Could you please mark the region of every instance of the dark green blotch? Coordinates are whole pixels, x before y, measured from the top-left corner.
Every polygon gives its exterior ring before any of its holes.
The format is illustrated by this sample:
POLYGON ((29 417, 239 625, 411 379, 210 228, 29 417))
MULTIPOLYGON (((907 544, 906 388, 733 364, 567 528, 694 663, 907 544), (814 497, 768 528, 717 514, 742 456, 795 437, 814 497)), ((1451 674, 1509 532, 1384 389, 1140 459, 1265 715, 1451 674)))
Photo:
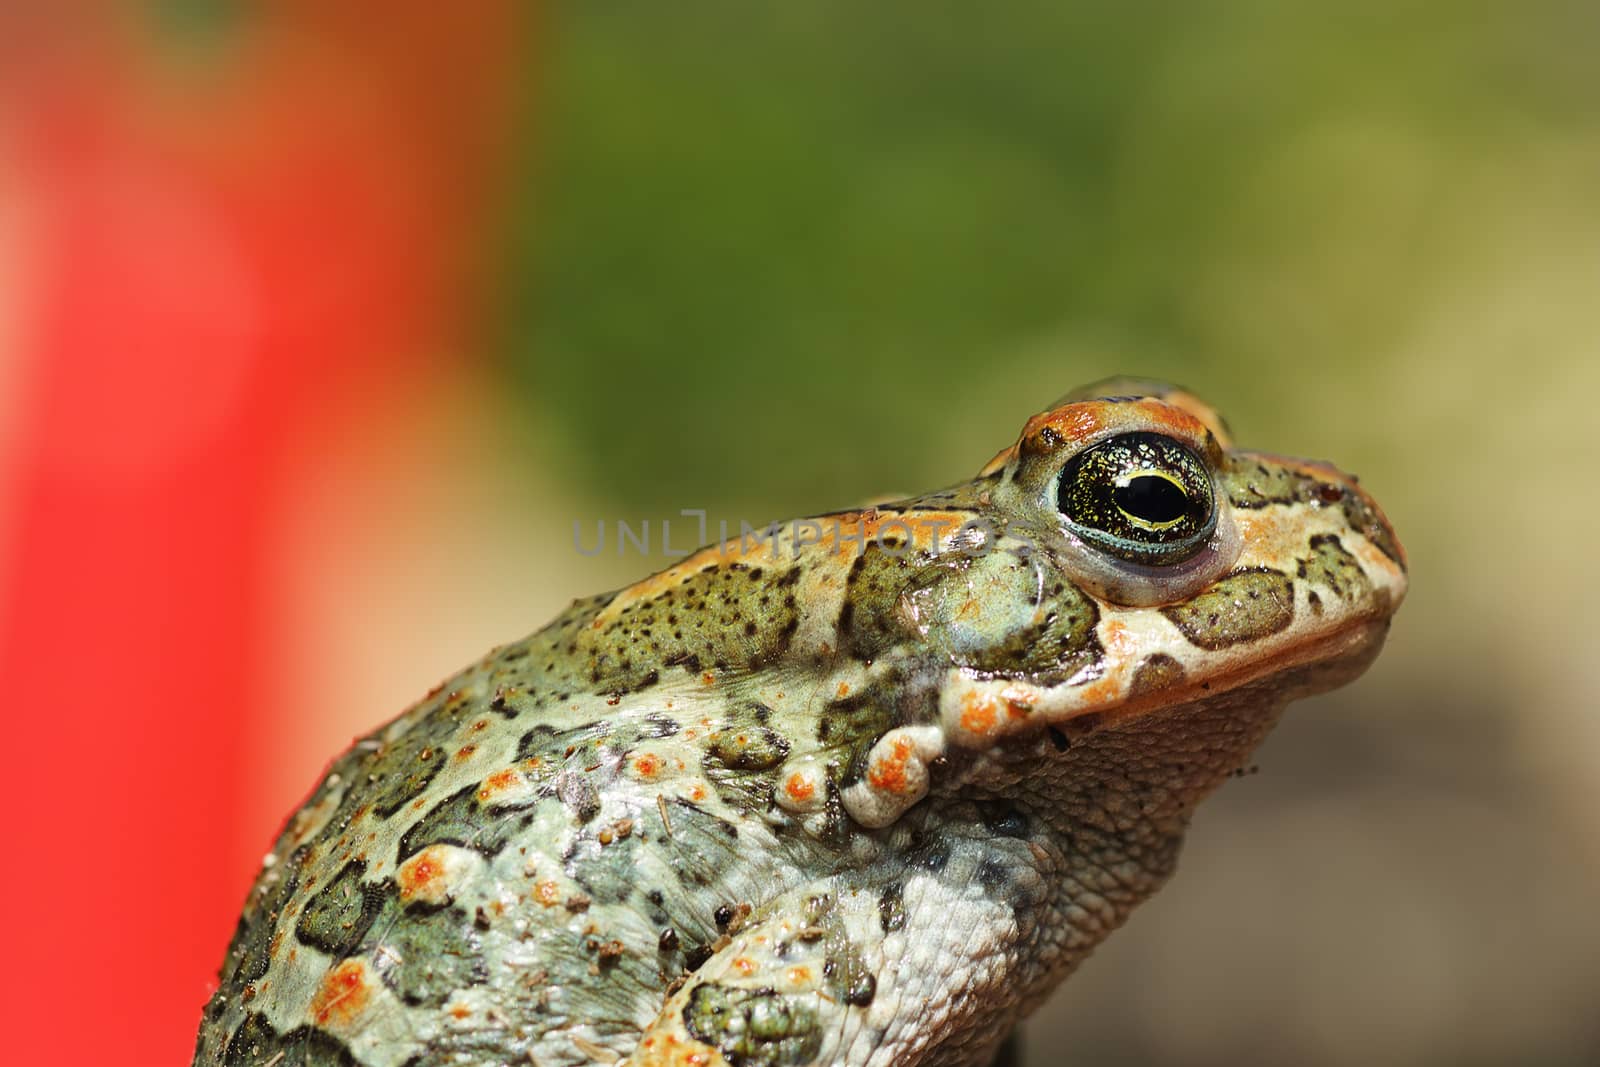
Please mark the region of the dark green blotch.
POLYGON ((780 735, 767 727, 741 727, 730 725, 722 728, 708 746, 707 757, 722 767, 738 771, 756 771, 769 769, 781 763, 789 754, 790 744, 780 735))
POLYGON ((1092 599, 1070 582, 1056 579, 1041 589, 1041 575, 1050 575, 1026 552, 994 551, 954 567, 928 569, 903 591, 925 632, 925 642, 943 652, 957 666, 992 677, 1024 678, 1046 686, 1062 683, 1097 662, 1102 654, 1094 633, 1100 614, 1092 599))
POLYGON ((711 983, 694 988, 683 1010, 684 1023, 692 1037, 718 1048, 733 1067, 770 1067, 811 1062, 821 1049, 822 1035, 814 1007, 802 998, 786 996, 768 988, 744 989, 711 983))
POLYGON ((1287 575, 1265 568, 1235 571, 1192 600, 1163 608, 1162 612, 1190 642, 1201 648, 1215 650, 1262 638, 1281 631, 1290 625, 1294 614, 1293 583, 1287 575))
POLYGON ((381 815, 387 817, 409 802, 422 794, 443 766, 444 758, 442 748, 421 738, 408 742, 413 735, 409 734, 390 748, 389 752, 375 761, 366 772, 372 776, 372 780, 383 783, 383 787, 374 799, 374 809, 381 815))
POLYGON ((671 737, 679 731, 679 723, 659 712, 653 712, 639 717, 616 720, 601 720, 562 730, 541 723, 520 737, 516 760, 538 759, 538 767, 525 771, 537 780, 553 776, 563 764, 576 768, 591 767, 610 758, 621 760, 640 742, 671 737))
MULTIPOLYGON (((805 899, 802 905, 802 921, 805 927, 820 933, 824 960, 822 970, 832 996, 849 1004, 860 1006, 870 1003, 875 994, 876 981, 864 959, 859 945, 851 939, 838 905, 838 898, 832 894, 818 894, 805 899)), ((880 922, 883 917, 883 900, 880 896, 880 922)))
POLYGON ((269 967, 271 942, 283 910, 295 894, 307 848, 303 846, 273 870, 263 874, 251 892, 252 898, 241 917, 225 961, 225 969, 230 961, 233 969, 224 975, 224 991, 233 994, 264 976, 269 967))
POLYGON ((827 749, 837 754, 837 766, 830 769, 830 779, 843 787, 859 780, 865 771, 867 756, 875 742, 895 725, 931 715, 936 693, 931 685, 912 685, 898 671, 880 677, 867 687, 825 705, 817 719, 817 739, 827 749))
POLYGON ((829 748, 859 748, 863 742, 868 746, 895 724, 895 709, 900 697, 906 690, 898 685, 898 677, 885 679, 846 697, 828 701, 817 721, 817 739, 829 748))
POLYGON ((841 788, 836 776, 830 770, 826 782, 826 794, 823 815, 823 825, 817 839, 832 848, 842 848, 850 842, 855 833, 855 823, 844 809, 841 788))
POLYGON ((556 766, 570 759, 586 764, 591 763, 610 737, 611 723, 605 719, 564 730, 559 730, 548 724, 539 724, 521 736, 516 757, 518 762, 536 758, 540 762, 535 774, 553 774, 556 766))
POLYGON ((229 1039, 221 1060, 226 1067, 243 1067, 267 1062, 280 1048, 280 1037, 261 1013, 250 1013, 229 1039))
POLYGON ((470 918, 459 908, 424 909, 404 906, 396 900, 387 904, 382 921, 374 925, 382 934, 368 939, 362 947, 385 984, 408 1004, 439 1007, 456 991, 485 982, 489 976, 482 956, 481 939, 470 918))
POLYGON ((1288 504, 1307 498, 1314 480, 1304 475, 1280 466, 1264 464, 1242 456, 1233 458, 1217 473, 1221 490, 1233 507, 1244 509, 1260 508, 1275 504, 1288 504))
POLYGON ((639 883, 638 867, 639 838, 635 833, 625 837, 613 836, 610 844, 601 844, 596 833, 586 831, 575 838, 563 856, 565 870, 597 904, 623 903, 629 900, 639 883))
POLYGON ((768 574, 731 561, 705 566, 675 586, 646 600, 627 605, 598 630, 585 626, 548 629, 535 637, 531 658, 553 668, 550 683, 565 682, 575 689, 622 695, 655 685, 663 679, 662 666, 680 667, 692 675, 708 669, 746 671, 758 669, 783 655, 799 623, 799 609, 793 586, 799 575, 798 567, 768 574))
POLYGON ((428 701, 427 710, 400 736, 390 741, 382 741, 383 729, 364 739, 361 746, 376 746, 362 754, 353 769, 338 768, 352 783, 341 807, 346 808, 367 800, 378 815, 387 818, 423 793, 444 766, 449 742, 463 723, 480 715, 487 705, 470 695, 470 684, 464 677, 450 681, 428 701), (369 783, 374 792, 367 793, 369 783))
POLYGON ((1130 697, 1163 690, 1181 682, 1185 676, 1185 670, 1179 661, 1164 653, 1154 653, 1141 663, 1132 680, 1129 692, 1130 697))
POLYGON ((518 828, 518 821, 507 816, 532 805, 534 801, 514 806, 497 805, 486 808, 477 800, 478 783, 457 791, 436 805, 403 835, 400 841, 397 860, 402 861, 431 844, 450 844, 473 849, 489 858, 498 853, 518 828))
POLYGON ((1312 536, 1309 542, 1310 555, 1298 561, 1298 574, 1302 579, 1331 589, 1338 598, 1350 603, 1357 603, 1372 595, 1371 582, 1353 555, 1344 549, 1339 539, 1330 533, 1312 536))
POLYGON ((721 728, 710 742, 702 762, 703 771, 724 802, 743 812, 761 811, 769 808, 774 789, 773 775, 767 773, 782 763, 790 751, 790 743, 773 729, 752 724, 727 723, 721 728))
POLYGON ((278 1034, 260 1013, 251 1013, 231 1037, 223 1053, 222 1064, 226 1067, 265 1067, 268 1063, 274 1067, 356 1067, 356 1060, 342 1043, 326 1032, 303 1026, 282 1035, 278 1034))
POLYGON ((852 564, 838 622, 841 650, 855 659, 869 661, 880 657, 893 646, 906 640, 911 635, 897 612, 900 593, 920 577, 932 581, 931 571, 940 568, 902 548, 886 548, 885 543, 873 540, 852 564))
POLYGON ((299 940, 336 958, 348 956, 360 943, 394 887, 392 883, 369 884, 362 881, 367 865, 359 859, 345 864, 336 877, 309 901, 296 924, 295 933, 299 940))
POLYGON ((872 1002, 876 989, 876 979, 864 959, 859 946, 848 939, 841 922, 835 927, 830 927, 826 941, 827 956, 823 966, 823 974, 828 983, 830 993, 838 999, 853 1006, 864 1006, 872 1002))
POLYGON ((1382 552, 1404 570, 1406 566, 1401 549, 1392 529, 1384 519, 1368 505, 1367 501, 1360 493, 1347 492, 1342 503, 1342 507, 1346 520, 1353 529, 1363 535, 1382 552))
POLYGON ((702 887, 717 884, 740 860, 738 833, 735 825, 682 798, 674 798, 668 802, 672 847, 666 854, 666 860, 681 885, 702 887))
POLYGON ((883 932, 888 933, 905 928, 906 918, 903 900, 904 886, 902 882, 896 880, 884 888, 879 897, 879 910, 880 922, 883 932))

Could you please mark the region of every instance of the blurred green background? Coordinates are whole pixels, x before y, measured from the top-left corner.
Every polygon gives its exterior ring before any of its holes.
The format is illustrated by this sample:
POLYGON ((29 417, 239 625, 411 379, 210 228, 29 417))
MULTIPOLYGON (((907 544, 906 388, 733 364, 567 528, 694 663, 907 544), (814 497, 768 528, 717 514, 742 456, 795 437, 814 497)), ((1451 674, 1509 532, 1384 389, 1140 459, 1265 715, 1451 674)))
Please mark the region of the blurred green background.
MULTIPOLYGON (((1591 607, 1599 582, 1593 398, 1600 383, 1600 6, 1579 2, 1405 2, 1298 5, 1241 0, 1206 4, 812 3, 758 11, 744 4, 571 3, 553 8, 504 246, 494 350, 518 424, 505 445, 587 517, 662 518, 685 506, 753 520, 830 508, 964 478, 1016 432, 1023 417, 1076 384, 1119 370, 1175 378, 1221 405, 1246 445, 1331 459, 1360 473, 1388 510, 1412 555, 1415 586, 1384 658, 1361 684, 1296 709, 1260 756, 1261 774, 1232 784, 1200 812, 1179 877, 1043 1008, 1030 1028, 1032 1063, 1600 1063, 1600 669, 1591 607)), ((619 582, 643 569, 635 558, 615 564, 619 582)))

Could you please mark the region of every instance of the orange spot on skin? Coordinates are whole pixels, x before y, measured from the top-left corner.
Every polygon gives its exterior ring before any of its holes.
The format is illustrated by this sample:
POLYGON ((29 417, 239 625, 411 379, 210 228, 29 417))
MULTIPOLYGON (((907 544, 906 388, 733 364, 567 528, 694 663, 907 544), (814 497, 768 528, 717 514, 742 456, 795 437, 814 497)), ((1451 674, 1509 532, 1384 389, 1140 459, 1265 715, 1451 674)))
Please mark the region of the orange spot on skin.
POLYGON ((1060 411, 1059 416, 1054 418, 1047 416, 1044 422, 1072 441, 1081 441, 1101 428, 1102 423, 1096 410, 1079 405, 1070 405, 1060 411))
POLYGON ((431 902, 444 896, 443 880, 446 871, 442 856, 437 846, 430 846, 400 866, 396 873, 401 897, 408 902, 415 899, 431 902))
POLYGON ((1100 634, 1111 669, 1107 676, 1084 687, 1080 693, 1080 699, 1086 707, 1104 707, 1115 703, 1121 699, 1126 674, 1138 656, 1138 641, 1125 624, 1115 620, 1109 620, 1101 628, 1100 634))
POLYGON ((967 693, 963 698, 961 720, 961 727, 977 737, 987 737, 995 728, 997 717, 997 711, 992 697, 985 693, 973 691, 967 693))
POLYGON ((849 684, 845 682, 840 682, 837 688, 837 696, 841 698, 847 696, 850 690, 849 684))
POLYGON ((797 986, 807 985, 812 981, 812 975, 810 969, 804 966, 792 966, 786 973, 786 977, 791 984, 797 986))
POLYGON ((1101 638, 1108 651, 1121 656, 1125 656, 1134 649, 1135 642, 1125 623, 1115 620, 1109 620, 1101 627, 1101 638))
POLYGON ((1090 401, 1065 405, 1031 419, 1023 436, 1031 436, 1049 428, 1074 442, 1083 441, 1110 427, 1136 420, 1146 426, 1152 425, 1173 435, 1203 441, 1208 431, 1204 423, 1188 411, 1155 398, 1146 398, 1133 404, 1112 404, 1100 401, 1090 401))
POLYGON ((757 963, 753 960, 743 956, 735 958, 732 962, 732 967, 741 974, 747 976, 754 973, 757 968, 757 963))
POLYGON ((1101 707, 1111 705, 1117 701, 1120 690, 1118 679, 1112 676, 1090 684, 1082 688, 1080 697, 1085 707, 1101 707))
POLYGON ((1234 519, 1239 535, 1246 544, 1254 543, 1261 539, 1263 522, 1258 514, 1248 511, 1240 511, 1235 514, 1234 519))
POLYGON ((359 959, 346 959, 325 976, 311 1002, 310 1011, 317 1025, 324 1028, 336 1028, 346 1026, 354 1020, 370 1002, 372 990, 367 978, 365 963, 359 959))
POLYGON ((651 752, 638 756, 634 763, 635 772, 645 779, 653 778, 661 772, 662 762, 659 757, 651 752))
POLYGON ((490 775, 484 782, 477 794, 477 798, 480 802, 489 803, 495 796, 520 784, 522 780, 515 768, 507 768, 490 775))
POLYGON ((707 671, 702 674, 701 680, 703 685, 710 686, 714 684, 716 679, 713 672, 707 671))
POLYGON ((463 1020, 471 1016, 471 1012, 470 1008, 462 1004, 453 1004, 448 1010, 450 1015, 457 1020, 463 1020))
POLYGON ((1047 447, 1045 435, 1047 430, 1072 443, 1082 442, 1120 427, 1154 428, 1174 436, 1211 447, 1212 437, 1204 420, 1175 401, 1147 397, 1137 401, 1116 403, 1094 400, 1067 404, 1034 416, 1025 425, 1018 443, 1000 452, 980 472, 986 475, 999 470, 1016 457, 1020 448, 1047 447))
POLYGON ((553 907, 560 903, 560 889, 558 883, 553 880, 546 880, 536 884, 533 891, 533 898, 535 902, 545 907, 553 907))
POLYGON ((1208 435, 1208 429, 1202 421, 1189 411, 1160 400, 1149 399, 1140 404, 1141 414, 1164 429, 1176 435, 1190 436, 1202 440, 1208 435))
POLYGON ((706 791, 703 785, 699 783, 695 783, 690 790, 690 799, 697 802, 702 801, 706 798, 706 791))
POLYGON ((784 788, 787 794, 794 800, 798 802, 804 802, 810 800, 815 794, 815 785, 808 777, 797 772, 790 775, 785 783, 784 788))
POLYGON ((910 739, 902 737, 893 742, 890 752, 873 760, 868 773, 868 778, 873 787, 883 791, 898 794, 904 793, 908 786, 906 766, 915 749, 910 739))

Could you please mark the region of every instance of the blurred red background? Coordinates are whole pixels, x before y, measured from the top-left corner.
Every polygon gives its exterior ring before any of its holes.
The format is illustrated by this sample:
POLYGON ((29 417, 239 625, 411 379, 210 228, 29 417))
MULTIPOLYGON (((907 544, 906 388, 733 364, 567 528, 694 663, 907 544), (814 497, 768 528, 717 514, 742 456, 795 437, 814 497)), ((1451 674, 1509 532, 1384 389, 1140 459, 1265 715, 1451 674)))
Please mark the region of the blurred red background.
POLYGON ((385 406, 462 370, 464 307, 481 206, 493 188, 514 40, 510 3, 322 2, 253 11, 248 35, 153 5, 0 12, 0 271, 9 294, 0 321, 14 352, 0 386, 12 437, 0 451, 0 661, 11 733, 12 869, 0 885, 8 925, 5 1004, 8 1063, 187 1063, 197 1019, 247 887, 283 813, 250 805, 242 780, 249 732, 276 687, 263 673, 286 617, 273 592, 270 531, 284 524, 285 486, 318 462, 318 444, 353 421, 378 437, 406 432, 385 406))

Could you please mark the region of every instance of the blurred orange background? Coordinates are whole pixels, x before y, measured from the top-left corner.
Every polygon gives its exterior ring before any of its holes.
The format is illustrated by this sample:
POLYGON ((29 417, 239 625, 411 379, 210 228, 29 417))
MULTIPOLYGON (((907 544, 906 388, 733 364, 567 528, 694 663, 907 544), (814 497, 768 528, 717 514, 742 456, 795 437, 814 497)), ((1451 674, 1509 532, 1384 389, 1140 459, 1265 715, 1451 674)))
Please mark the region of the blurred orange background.
POLYGON ((1360 684, 1294 710, 1261 755, 1262 774, 1231 784, 1200 813, 1181 872, 1030 1024, 1030 1062, 1121 1063, 1600 1063, 1600 681, 1591 604, 1600 584, 1592 397, 1600 393, 1600 71, 1595 7, 1565 0, 1356 0, 1327 11, 1248 0, 1140 6, 1034 4, 981 13, 953 3, 816 4, 766 13, 725 1, 697 5, 198 0, 0 4, 0 669, 10 741, 5 793, 12 868, 0 882, 0 1008, 11 1063, 184 1063, 236 916, 272 835, 335 753, 490 646, 536 629, 570 597, 621 584, 666 561, 574 552, 572 523, 674 517, 682 507, 762 522, 966 477, 1034 411, 1074 385, 1120 371, 1172 377, 1219 404, 1247 445, 1329 458, 1361 473, 1408 543, 1415 584, 1384 657, 1360 684))

